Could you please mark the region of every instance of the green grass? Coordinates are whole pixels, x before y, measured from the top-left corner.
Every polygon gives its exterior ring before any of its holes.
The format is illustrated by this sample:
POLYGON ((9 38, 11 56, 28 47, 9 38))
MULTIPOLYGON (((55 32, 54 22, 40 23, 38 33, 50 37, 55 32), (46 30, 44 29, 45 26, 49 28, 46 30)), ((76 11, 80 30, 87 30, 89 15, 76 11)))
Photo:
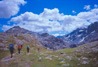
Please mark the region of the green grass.
MULTIPOLYGON (((58 50, 57 51, 47 50, 41 47, 40 48, 40 52, 37 51, 38 46, 29 46, 31 47, 30 50, 30 54, 27 54, 26 49, 26 43, 23 47, 22 52, 21 50, 21 54, 18 54, 16 49, 15 53, 16 51, 15 57, 14 55, 15 60, 11 60, 9 64, 8 63, 8 67, 30 67, 28 66, 33 67, 97 67, 98 63, 96 66, 95 63, 97 62, 98 58, 98 53, 94 53, 88 54, 80 52, 76 52, 74 51, 83 47, 85 46, 83 46, 76 48, 70 48, 58 50), (89 59, 89 63, 87 64, 82 64, 81 61, 83 60, 79 60, 77 59, 82 57, 87 57, 89 59), (71 57, 70 61, 69 59, 68 56, 69 57, 71 57), (47 57, 50 57, 51 59, 48 58, 47 60, 47 57), (93 59, 96 58, 96 60, 93 59), (39 59, 40 58, 42 59, 39 59)), ((0 58, 2 58, 6 56, 9 52, 8 51, 6 52, 3 51, 2 55, 0 55, 0 58)))
POLYGON ((0 60, 8 55, 9 55, 9 51, 7 50, 0 50, 0 60))

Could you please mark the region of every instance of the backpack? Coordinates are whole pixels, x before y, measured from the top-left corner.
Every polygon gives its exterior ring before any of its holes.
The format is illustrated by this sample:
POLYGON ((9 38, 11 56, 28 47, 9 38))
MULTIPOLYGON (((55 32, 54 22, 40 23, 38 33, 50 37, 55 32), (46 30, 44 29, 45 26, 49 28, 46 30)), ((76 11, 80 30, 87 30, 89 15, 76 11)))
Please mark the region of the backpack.
POLYGON ((9 48, 14 48, 14 45, 13 44, 9 44, 9 48))
POLYGON ((21 49, 22 48, 21 45, 18 45, 18 48, 21 49))
POLYGON ((31 46, 27 45, 27 49, 31 48, 29 47, 31 46))

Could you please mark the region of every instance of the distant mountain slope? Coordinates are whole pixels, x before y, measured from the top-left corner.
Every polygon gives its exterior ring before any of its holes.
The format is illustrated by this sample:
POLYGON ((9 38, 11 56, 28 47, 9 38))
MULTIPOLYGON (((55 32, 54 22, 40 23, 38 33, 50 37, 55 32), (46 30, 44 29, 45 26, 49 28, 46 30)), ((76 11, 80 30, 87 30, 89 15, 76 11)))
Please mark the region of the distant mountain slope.
POLYGON ((98 40, 98 22, 95 22, 91 24, 86 28, 79 28, 75 30, 69 34, 63 37, 67 37, 67 38, 70 42, 72 44, 77 44, 88 43, 89 42, 98 40))
POLYGON ((20 43, 24 44, 27 43, 33 45, 31 44, 35 44, 35 41, 37 45, 41 45, 46 48, 55 50, 59 49, 66 48, 66 44, 62 39, 54 37, 54 36, 47 34, 49 33, 45 33, 39 34, 41 33, 32 32, 18 26, 14 26, 16 27, 11 28, 5 32, 0 34, 0 41, 2 41, 0 44, 7 44, 12 43, 16 44, 20 43))
POLYGON ((50 48, 48 49, 53 49, 54 50, 59 49, 66 48, 66 44, 68 44, 62 40, 62 39, 54 37, 55 36, 50 35, 47 33, 43 33, 42 35, 41 33, 39 40, 44 46, 50 48))
POLYGON ((55 37, 51 35, 50 35, 47 33, 40 33, 32 32, 18 26, 12 27, 14 28, 11 28, 5 32, 4 33, 0 33, 0 47, 4 47, 4 45, 11 43, 11 42, 17 44, 21 42, 23 44, 27 43, 32 45, 33 44, 36 42, 37 45, 40 45, 48 49, 52 49, 54 50, 66 48, 71 47, 75 47, 79 45, 83 45, 81 44, 92 42, 98 40, 98 22, 94 22, 96 23, 93 23, 86 28, 79 28, 75 30, 69 34, 68 35, 55 37))

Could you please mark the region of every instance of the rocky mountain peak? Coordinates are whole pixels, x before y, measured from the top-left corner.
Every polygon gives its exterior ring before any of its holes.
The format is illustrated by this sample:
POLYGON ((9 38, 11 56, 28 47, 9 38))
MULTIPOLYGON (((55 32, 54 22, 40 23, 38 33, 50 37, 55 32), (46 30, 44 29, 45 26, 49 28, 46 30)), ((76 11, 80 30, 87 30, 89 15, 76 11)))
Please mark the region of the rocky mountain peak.
POLYGON ((50 35, 47 33, 43 33, 40 35, 46 37, 50 35))
POLYGON ((75 30, 64 37, 67 37, 71 44, 78 44, 85 43, 93 41, 98 40, 98 22, 95 22, 91 24, 86 28, 79 28, 75 30))
POLYGON ((21 26, 15 26, 11 28, 4 33, 7 33, 12 34, 10 33, 17 34, 27 34, 25 33, 30 34, 34 33, 30 31, 20 27, 21 26))
POLYGON ((97 32, 98 32, 98 21, 96 22, 95 22, 90 25, 89 25, 87 30, 88 34, 94 31, 97 32))

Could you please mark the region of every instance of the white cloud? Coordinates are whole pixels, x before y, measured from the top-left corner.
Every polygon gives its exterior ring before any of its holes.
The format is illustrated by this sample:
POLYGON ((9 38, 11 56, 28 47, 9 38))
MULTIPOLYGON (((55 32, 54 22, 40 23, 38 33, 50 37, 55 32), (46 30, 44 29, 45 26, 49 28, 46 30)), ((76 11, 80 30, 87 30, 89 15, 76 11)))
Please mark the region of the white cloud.
POLYGON ((60 21, 64 20, 64 18, 63 14, 60 14, 58 9, 56 8, 50 10, 50 9, 45 8, 43 12, 42 13, 38 15, 39 14, 35 14, 31 12, 26 12, 23 14, 22 14, 19 16, 12 18, 10 22, 14 22, 15 24, 20 26, 26 29, 37 32, 48 32, 57 31, 61 31, 62 29, 62 27, 58 21, 60 21))
POLYGON ((98 21, 98 9, 96 8, 94 9, 93 9, 87 12, 82 12, 77 15, 77 17, 78 17, 87 21, 90 23, 97 21, 98 21))
POLYGON ((90 6, 91 5, 86 5, 85 4, 84 9, 89 10, 91 9, 90 6))
MULTIPOLYGON (((23 28, 27 29, 31 31, 38 32, 49 32, 47 33, 57 32, 64 31, 64 33, 59 33, 59 35, 61 35, 65 34, 65 32, 67 33, 72 31, 76 29, 76 28, 83 27, 90 24, 91 23, 96 22, 94 21, 98 21, 98 9, 96 8, 86 12, 81 12, 76 15, 77 16, 67 15, 62 14, 64 13, 59 13, 59 10, 57 8, 51 9, 49 9, 45 8, 43 12, 39 14, 35 14, 31 12, 26 12, 16 17, 13 17, 9 22, 14 24, 10 27, 17 25, 21 26, 23 28)), ((10 26, 3 26, 4 30, 8 29, 7 28, 7 27, 9 28, 10 26)), ((55 33, 52 34, 56 36, 57 35, 58 35, 57 33, 53 34, 55 33)))
POLYGON ((98 8, 98 5, 96 4, 93 5, 95 6, 93 7, 98 8))
POLYGON ((12 27, 14 26, 3 25, 2 30, 5 31, 11 28, 12 27))
POLYGON ((17 14, 18 13, 20 8, 18 7, 21 5, 23 5, 27 2, 23 0, 3 0, 1 1, 0 2, 0 18, 8 18, 17 14))
POLYGON ((72 10, 72 13, 75 14, 77 12, 74 10, 72 10))
POLYGON ((64 14, 62 13, 60 14, 58 9, 57 8, 51 9, 49 9, 45 8, 43 12, 39 15, 41 15, 41 17, 46 18, 51 20, 55 20, 53 21, 58 20, 63 20, 64 18, 64 14))

